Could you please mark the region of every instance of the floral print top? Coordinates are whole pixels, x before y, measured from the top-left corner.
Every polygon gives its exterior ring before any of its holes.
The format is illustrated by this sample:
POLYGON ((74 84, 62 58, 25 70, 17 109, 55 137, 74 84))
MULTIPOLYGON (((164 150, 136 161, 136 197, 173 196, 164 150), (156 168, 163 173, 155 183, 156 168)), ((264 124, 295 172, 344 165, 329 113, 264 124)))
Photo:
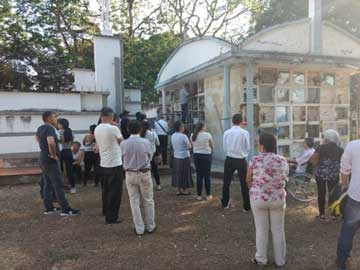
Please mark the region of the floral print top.
POLYGON ((256 200, 261 200, 265 202, 271 202, 275 201, 282 200, 286 197, 286 190, 285 192, 286 181, 288 180, 289 168, 288 164, 285 158, 276 154, 272 153, 261 153, 260 155, 256 156, 252 159, 250 163, 250 167, 253 171, 253 180, 252 185, 250 189, 250 195, 251 199, 256 200))

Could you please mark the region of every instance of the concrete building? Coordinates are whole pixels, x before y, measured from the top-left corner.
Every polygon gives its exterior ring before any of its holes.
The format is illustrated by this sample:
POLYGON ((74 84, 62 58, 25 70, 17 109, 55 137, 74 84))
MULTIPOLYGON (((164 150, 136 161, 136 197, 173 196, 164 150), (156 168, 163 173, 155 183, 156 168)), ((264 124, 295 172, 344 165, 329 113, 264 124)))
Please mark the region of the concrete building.
POLYGON ((264 30, 246 40, 241 46, 236 46, 222 40, 211 37, 196 38, 186 41, 178 47, 165 63, 159 73, 156 87, 162 94, 163 113, 180 111, 179 91, 186 82, 191 84, 191 96, 189 101, 190 113, 190 123, 195 123, 199 120, 204 120, 213 135, 216 147, 214 155, 218 159, 225 159, 222 149, 222 133, 231 126, 231 115, 241 111, 246 117, 247 127, 251 135, 252 153, 255 151, 257 132, 259 128, 275 134, 279 140, 278 152, 286 156, 295 156, 301 150, 303 139, 308 136, 320 141, 322 132, 330 127, 339 130, 343 145, 349 141, 352 129, 357 137, 357 122, 356 112, 351 112, 350 83, 352 75, 359 73, 360 61, 360 40, 336 26, 321 19, 321 1, 310 0, 309 18, 272 27, 264 30))

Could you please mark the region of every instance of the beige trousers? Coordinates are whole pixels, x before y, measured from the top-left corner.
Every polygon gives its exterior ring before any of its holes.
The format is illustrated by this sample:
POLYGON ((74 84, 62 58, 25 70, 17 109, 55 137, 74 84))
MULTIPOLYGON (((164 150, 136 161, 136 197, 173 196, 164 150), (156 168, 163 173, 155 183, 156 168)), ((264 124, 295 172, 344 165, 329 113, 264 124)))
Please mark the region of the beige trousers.
POLYGON ((271 231, 272 235, 274 255, 275 262, 277 266, 281 266, 285 265, 286 261, 286 244, 284 228, 284 220, 286 204, 285 200, 278 201, 272 202, 265 202, 261 200, 251 200, 251 207, 255 222, 256 230, 256 253, 255 258, 258 262, 266 264, 268 263, 267 252, 268 254, 268 247, 269 231, 271 231))
POLYGON ((156 228, 155 219, 155 205, 153 197, 153 185, 151 175, 151 171, 145 173, 137 172, 126 172, 126 184, 129 196, 134 225, 137 233, 142 235, 145 231, 145 228, 148 232, 152 232, 156 228), (141 213, 140 204, 141 198, 143 203, 144 213, 144 221, 141 213))

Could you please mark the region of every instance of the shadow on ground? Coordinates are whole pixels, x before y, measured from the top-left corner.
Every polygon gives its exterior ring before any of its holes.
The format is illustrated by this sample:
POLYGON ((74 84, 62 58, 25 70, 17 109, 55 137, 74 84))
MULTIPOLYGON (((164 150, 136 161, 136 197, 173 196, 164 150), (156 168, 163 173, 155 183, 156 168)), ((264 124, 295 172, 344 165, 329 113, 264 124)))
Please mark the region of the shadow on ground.
MULTIPOLYGON (((121 208, 121 216, 123 223, 116 225, 104 225, 104 220, 101 215, 100 190, 94 187, 80 188, 77 195, 67 195, 72 205, 82 210, 82 216, 71 218, 64 218, 57 216, 43 216, 41 201, 38 196, 39 188, 31 185, 0 188, 0 269, 39 270, 47 269, 54 270, 71 270, 76 269, 97 270, 120 269, 133 270, 138 269, 155 270, 174 269, 249 270, 258 268, 249 263, 255 252, 254 226, 251 214, 241 214, 239 184, 234 182, 232 186, 232 195, 236 207, 225 211, 219 208, 218 196, 209 202, 197 202, 193 196, 174 197, 174 190, 165 183, 163 191, 155 192, 158 229, 155 234, 137 238, 134 234, 127 194, 125 190, 121 208)), ((288 263, 284 269, 295 270, 320 270, 335 269, 333 263, 340 222, 319 222, 315 220, 316 209, 314 204, 307 205, 295 202, 289 198, 286 219, 286 231, 288 250, 288 263)), ((355 240, 353 258, 353 269, 360 269, 359 237, 355 240)), ((221 185, 217 183, 214 186, 214 195, 220 196, 221 185)), ((163 182, 171 182, 165 176, 163 182)), ((261 269, 276 269, 271 267, 261 269)))

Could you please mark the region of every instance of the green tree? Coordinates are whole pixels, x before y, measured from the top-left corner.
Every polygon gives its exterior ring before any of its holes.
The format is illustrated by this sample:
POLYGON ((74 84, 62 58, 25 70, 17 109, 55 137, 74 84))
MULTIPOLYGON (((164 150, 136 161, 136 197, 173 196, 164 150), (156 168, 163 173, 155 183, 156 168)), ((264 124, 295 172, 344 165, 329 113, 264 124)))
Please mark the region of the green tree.
POLYGON ((70 68, 78 66, 92 68, 93 64, 91 53, 92 44, 91 40, 92 34, 98 32, 98 28, 92 21, 92 14, 88 7, 88 1, 82 0, 2 0, 0 7, 0 39, 1 65, 7 67, 1 69, 6 70, 6 75, 10 81, 14 81, 16 89, 35 89, 45 91, 51 91, 70 90, 72 86, 72 78, 70 68))
POLYGON ((124 49, 125 53, 124 66, 125 86, 131 88, 138 88, 142 90, 142 95, 143 105, 148 105, 153 102, 157 102, 159 97, 158 93, 154 90, 157 75, 163 64, 174 50, 181 42, 181 38, 169 33, 164 33, 151 36, 149 39, 133 38, 125 40, 124 49))

